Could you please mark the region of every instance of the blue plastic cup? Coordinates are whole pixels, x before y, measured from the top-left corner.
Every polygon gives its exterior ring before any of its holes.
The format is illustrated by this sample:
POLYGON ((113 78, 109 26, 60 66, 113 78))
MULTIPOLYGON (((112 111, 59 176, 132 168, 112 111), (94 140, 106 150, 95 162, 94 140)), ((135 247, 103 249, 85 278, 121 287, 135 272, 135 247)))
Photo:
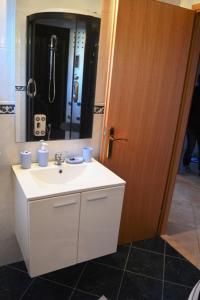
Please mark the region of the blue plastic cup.
POLYGON ((92 158, 92 154, 93 148, 91 147, 84 147, 82 150, 83 158, 85 162, 91 162, 92 158))
POLYGON ((24 152, 20 152, 20 156, 21 168, 25 169, 29 169, 31 166, 31 152, 27 151, 22 151, 24 152))

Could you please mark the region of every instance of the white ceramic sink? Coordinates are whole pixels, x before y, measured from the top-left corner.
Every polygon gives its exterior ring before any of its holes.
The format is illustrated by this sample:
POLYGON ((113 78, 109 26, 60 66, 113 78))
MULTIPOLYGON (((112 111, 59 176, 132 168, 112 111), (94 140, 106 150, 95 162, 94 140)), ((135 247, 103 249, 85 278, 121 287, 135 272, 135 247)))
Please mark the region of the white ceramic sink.
POLYGON ((32 200, 42 198, 50 197, 63 194, 69 194, 89 190, 101 188, 112 187, 125 184, 125 181, 119 177, 100 163, 93 159, 92 162, 74 165, 63 163, 62 166, 58 166, 53 162, 49 162, 48 167, 39 167, 37 163, 33 164, 30 169, 22 169, 20 165, 12 166, 13 170, 18 181, 27 199, 32 200))
POLYGON ((83 172, 86 171, 87 166, 83 164, 77 165, 75 166, 64 164, 63 165, 54 167, 50 167, 39 169, 30 170, 30 173, 34 180, 44 183, 49 184, 66 184, 71 181, 74 180, 83 175, 83 172))

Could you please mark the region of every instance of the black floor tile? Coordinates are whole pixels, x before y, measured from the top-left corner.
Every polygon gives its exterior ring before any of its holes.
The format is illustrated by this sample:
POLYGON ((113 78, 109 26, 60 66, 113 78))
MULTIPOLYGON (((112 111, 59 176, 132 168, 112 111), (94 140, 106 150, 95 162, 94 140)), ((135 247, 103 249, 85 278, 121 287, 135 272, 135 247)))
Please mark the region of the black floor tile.
POLYGON ((122 269, 124 269, 130 246, 126 245, 124 246, 119 246, 116 253, 109 255, 104 256, 96 259, 93 261, 97 262, 112 266, 122 269))
POLYGON ((166 256, 165 263, 165 279, 166 281, 170 281, 174 283, 182 284, 191 287, 193 287, 200 278, 200 271, 196 268, 190 263, 188 261, 166 256))
POLYGON ((22 299, 23 300, 68 300, 72 292, 72 289, 47 281, 40 278, 36 278, 22 299))
POLYGON ((126 245, 118 247, 117 253, 98 258, 88 263, 86 268, 86 263, 80 264, 53 272, 44 275, 32 280, 26 272, 27 272, 24 262, 18 262, 4 267, 0 267, 0 300, 65 300, 69 299, 72 293, 72 300, 98 300, 103 294, 110 300, 115 300, 118 293, 122 277, 124 275, 122 286, 120 291, 119 300, 133 300, 131 299, 146 300, 187 300, 193 287, 200 278, 200 271, 197 269, 175 250, 171 246, 166 243, 166 252, 165 261, 163 299, 162 296, 164 253, 164 241, 158 237, 154 239, 134 243, 133 247, 126 245), (129 250, 131 250, 127 266, 127 271, 123 274, 123 271, 129 250), (75 291, 72 290, 75 286, 75 291))
POLYGON ((79 289, 87 292, 93 294, 100 296, 103 295, 111 300, 111 299, 115 299, 118 291, 119 284, 120 284, 123 272, 120 270, 115 269, 111 267, 105 266, 90 262, 87 266, 81 278, 77 287, 79 289))
POLYGON ((99 297, 91 295, 88 294, 80 291, 75 291, 71 299, 74 300, 92 300, 99 299, 99 297))
POLYGON ((3 300, 12 300, 12 295, 7 292, 8 291, 0 290, 0 299, 3 300))
POLYGON ((145 277, 136 275, 125 271, 125 275, 123 280, 121 289, 119 297, 119 300, 144 300, 142 299, 149 300, 161 300, 162 288, 162 283, 161 281, 145 277))
POLYGON ((25 264, 24 261, 21 261, 16 263, 10 264, 7 266, 9 267, 20 270, 26 272, 27 272, 27 269, 25 264))
POLYGON ((164 285, 164 289, 163 300, 188 300, 189 295, 191 291, 191 289, 183 286, 175 285, 177 284, 172 284, 165 282, 164 285))
POLYGON ((164 256, 160 254, 134 248, 132 248, 131 251, 128 261, 127 266, 127 270, 137 273, 163 280, 163 272, 164 256))
POLYGON ((0 295, 1 295, 0 299, 11 300, 18 300, 19 298, 24 292, 31 282, 31 278, 25 273, 20 271, 5 267, 1 267, 0 270, 0 295))
POLYGON ((169 256, 175 257, 178 258, 185 259, 182 255, 167 243, 166 244, 166 255, 169 256))
POLYGON ((165 244, 164 240, 158 236, 152 239, 145 240, 139 241, 133 243, 133 247, 135 247, 139 248, 156 252, 163 254, 164 252, 164 244, 165 244))
POLYGON ((45 278, 52 281, 63 284, 70 287, 74 287, 75 286, 80 275, 85 265, 85 263, 80 263, 82 264, 79 264, 65 268, 49 273, 46 274, 42 276, 39 277, 44 278, 45 278))

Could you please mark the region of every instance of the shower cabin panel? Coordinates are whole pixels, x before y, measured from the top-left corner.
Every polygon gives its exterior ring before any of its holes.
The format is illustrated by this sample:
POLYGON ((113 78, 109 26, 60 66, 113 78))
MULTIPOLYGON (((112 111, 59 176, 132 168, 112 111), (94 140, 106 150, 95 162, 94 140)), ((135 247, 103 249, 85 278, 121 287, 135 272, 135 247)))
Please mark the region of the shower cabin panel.
MULTIPOLYGON (((28 77, 33 79, 34 85, 28 87, 30 92, 28 102, 29 124, 27 132, 27 140, 52 139, 65 138, 65 131, 61 129, 61 124, 65 122, 66 92, 66 80, 68 65, 67 67, 69 43, 69 29, 56 27, 48 25, 40 24, 38 19, 37 23, 33 24, 31 29, 34 35, 31 40, 30 46, 31 50, 28 54, 29 60, 29 68, 28 77), (41 131, 40 129, 42 122, 42 118, 45 119, 46 125, 45 130, 41 131), (62 63, 66 60, 66 64, 62 63)), ((43 19, 40 23, 44 23, 43 19)))
POLYGON ((65 123, 63 124, 63 128, 65 128, 65 139, 70 139, 71 137, 71 126, 72 106, 72 98, 73 86, 74 66, 74 53, 76 38, 76 23, 75 21, 71 21, 66 24, 67 29, 68 27, 69 29, 69 52, 67 66, 68 64, 67 79, 67 84, 66 82, 67 91, 66 106, 65 123))
POLYGON ((73 88, 72 105, 72 114, 71 118, 72 122, 71 133, 71 138, 80 138, 80 124, 81 116, 82 94, 83 77, 84 67, 84 57, 85 53, 86 33, 86 22, 84 21, 77 21, 76 41, 75 45, 74 66, 73 88))
POLYGON ((83 72, 82 93, 81 109, 80 124, 80 138, 87 138, 88 136, 92 136, 93 120, 93 112, 95 97, 96 75, 97 71, 98 49, 99 38, 100 26, 100 19, 88 16, 86 23, 86 39, 85 43, 84 62, 83 72))
POLYGON ((31 15, 27 19, 27 99, 27 120, 26 124, 27 132, 27 141, 36 141, 42 139, 46 140, 87 138, 92 136, 93 109, 95 92, 96 72, 100 20, 94 17, 67 13, 40 13, 31 15))

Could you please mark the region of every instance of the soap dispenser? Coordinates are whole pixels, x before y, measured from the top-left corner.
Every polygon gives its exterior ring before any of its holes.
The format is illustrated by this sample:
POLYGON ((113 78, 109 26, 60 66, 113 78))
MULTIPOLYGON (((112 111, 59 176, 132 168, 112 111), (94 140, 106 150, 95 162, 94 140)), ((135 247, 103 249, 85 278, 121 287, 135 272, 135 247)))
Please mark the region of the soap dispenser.
POLYGON ((37 152, 37 155, 39 166, 44 167, 46 167, 48 164, 48 160, 49 152, 47 148, 48 144, 45 142, 43 141, 45 140, 41 140, 40 143, 40 148, 37 152))

